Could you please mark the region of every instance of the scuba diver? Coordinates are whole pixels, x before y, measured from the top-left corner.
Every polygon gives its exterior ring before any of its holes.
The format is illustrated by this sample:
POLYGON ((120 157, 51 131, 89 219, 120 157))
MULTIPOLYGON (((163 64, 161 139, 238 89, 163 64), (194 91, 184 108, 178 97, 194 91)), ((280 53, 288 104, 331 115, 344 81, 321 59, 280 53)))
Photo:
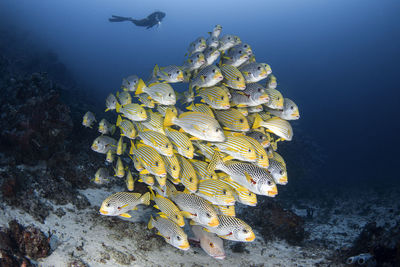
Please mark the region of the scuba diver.
POLYGON ((153 27, 153 26, 161 24, 162 19, 167 15, 163 12, 157 11, 158 12, 154 12, 145 18, 140 20, 137 20, 130 17, 124 17, 112 15, 112 17, 108 19, 111 22, 115 22, 130 21, 136 25, 137 26, 147 27, 145 28, 148 29, 153 27))

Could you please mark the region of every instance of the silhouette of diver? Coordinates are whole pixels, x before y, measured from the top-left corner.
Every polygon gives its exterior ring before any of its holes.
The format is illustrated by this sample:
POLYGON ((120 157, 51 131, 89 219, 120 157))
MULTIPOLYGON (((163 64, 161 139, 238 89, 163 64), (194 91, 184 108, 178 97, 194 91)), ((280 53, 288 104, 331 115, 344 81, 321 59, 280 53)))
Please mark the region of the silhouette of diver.
POLYGON ((136 25, 136 26, 140 26, 145 27, 148 29, 151 28, 156 25, 159 25, 166 14, 164 12, 156 11, 158 12, 154 12, 145 18, 140 20, 137 20, 130 17, 124 17, 112 15, 112 18, 108 18, 110 22, 115 22, 130 21, 136 25))

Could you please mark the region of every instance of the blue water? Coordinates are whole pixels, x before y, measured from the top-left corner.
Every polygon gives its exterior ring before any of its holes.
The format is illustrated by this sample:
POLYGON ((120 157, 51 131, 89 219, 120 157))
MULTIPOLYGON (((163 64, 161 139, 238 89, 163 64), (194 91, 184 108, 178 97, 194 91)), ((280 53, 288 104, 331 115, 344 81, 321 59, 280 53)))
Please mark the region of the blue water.
POLYGON ((322 147, 327 158, 319 179, 332 181, 339 185, 350 182, 373 186, 384 183, 397 184, 397 167, 400 163, 399 122, 398 118, 400 102, 399 84, 400 40, 400 1, 351 0, 327 1, 314 0, 302 1, 203 1, 189 4, 189 1, 144 1, 100 0, 96 1, 78 0, 63 1, 43 0, 1 0, 0 5, 0 16, 3 21, 11 21, 28 32, 39 45, 53 49, 91 95, 103 97, 119 88, 122 78, 132 74, 147 78, 154 65, 182 64, 188 44, 200 35, 205 36, 217 23, 223 25, 223 33, 235 34, 251 45, 258 61, 270 64, 284 96, 293 99, 300 107, 301 119, 294 129, 296 139, 296 129, 300 128, 322 147), (165 12, 166 17, 160 27, 148 30, 135 26, 130 22, 111 23, 107 20, 112 14, 142 18, 157 10, 165 12))

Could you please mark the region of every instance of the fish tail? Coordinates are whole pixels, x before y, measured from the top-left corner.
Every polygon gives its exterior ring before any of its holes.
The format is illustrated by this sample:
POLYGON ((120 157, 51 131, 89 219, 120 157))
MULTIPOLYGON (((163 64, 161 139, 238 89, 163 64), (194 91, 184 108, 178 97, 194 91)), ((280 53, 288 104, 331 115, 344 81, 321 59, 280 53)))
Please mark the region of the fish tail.
POLYGON ((148 190, 149 189, 151 194, 150 195, 150 200, 153 200, 153 202, 155 198, 155 194, 152 188, 150 187, 152 186, 148 186, 148 190))
POLYGON ((153 69, 152 75, 153 79, 155 77, 157 77, 157 73, 159 72, 159 68, 158 64, 156 64, 153 69))
POLYGON ((137 89, 136 87, 135 95, 138 95, 144 93, 144 91, 143 91, 146 86, 146 85, 142 79, 140 77, 138 84, 137 89))
POLYGON ((117 101, 116 106, 116 112, 119 113, 119 111, 121 107, 121 106, 117 101))
POLYGON ((116 122, 116 125, 117 127, 120 126, 120 125, 122 121, 122 119, 120 115, 119 114, 116 122))
POLYGON ((173 121, 176 117, 175 113, 170 109, 168 108, 165 114, 164 123, 164 127, 168 127, 173 125, 174 124, 173 121))
POLYGON ((131 147, 129 153, 131 155, 133 155, 135 150, 136 150, 134 143, 131 139, 130 141, 131 143, 131 147))
POLYGON ((147 192, 143 195, 142 195, 140 200, 142 204, 146 205, 150 205, 150 192, 147 192))
POLYGON ((171 195, 177 191, 176 187, 168 180, 167 179, 166 186, 166 190, 165 190, 168 197, 172 196, 171 195))
POLYGON ((193 110, 194 104, 194 102, 192 102, 190 106, 189 104, 188 108, 187 106, 186 109, 191 110, 193 110))
POLYGON ((113 125, 111 127, 111 132, 110 130, 111 134, 112 135, 115 133, 116 127, 117 126, 113 125))
POLYGON ((261 125, 262 119, 260 115, 259 114, 255 114, 255 118, 253 124, 252 129, 256 129, 260 127, 261 125))
POLYGON ((207 167, 207 170, 210 172, 214 171, 218 165, 219 164, 223 163, 223 161, 219 152, 217 151, 215 151, 210 162, 207 167))
POLYGON ((153 220, 154 220, 152 216, 151 216, 149 221, 148 224, 148 229, 150 229, 154 228, 153 224, 153 220))

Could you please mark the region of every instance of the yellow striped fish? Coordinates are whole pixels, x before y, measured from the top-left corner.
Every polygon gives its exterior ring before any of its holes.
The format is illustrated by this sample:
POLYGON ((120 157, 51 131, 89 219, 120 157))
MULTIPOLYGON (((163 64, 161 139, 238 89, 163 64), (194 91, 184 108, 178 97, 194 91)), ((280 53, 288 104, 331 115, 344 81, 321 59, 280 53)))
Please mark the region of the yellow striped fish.
POLYGON ((132 98, 128 91, 123 91, 121 92, 117 92, 116 95, 119 100, 119 102, 120 102, 122 106, 129 104, 133 103, 132 102, 132 98))
POLYGON ((273 153, 272 151, 272 159, 280 163, 285 169, 286 171, 286 165, 285 161, 281 155, 274 151, 273 153))
POLYGON ((278 117, 273 117, 267 120, 268 121, 262 121, 260 117, 256 117, 253 124, 253 128, 255 129, 260 127, 261 126, 267 128, 268 131, 275 134, 276 135, 282 140, 284 140, 291 141, 293 136, 293 131, 291 126, 289 122, 278 117))
POLYGON ((134 189, 134 180, 132 174, 130 170, 127 171, 127 176, 125 182, 126 182, 126 186, 128 191, 133 191, 134 189))
POLYGON ((254 147, 255 151, 257 156, 256 165, 263 168, 268 168, 269 164, 268 156, 265 150, 261 144, 258 141, 251 137, 247 136, 242 136, 241 138, 245 139, 248 142, 254 147))
POLYGON ((155 179, 153 175, 149 174, 139 174, 139 178, 138 181, 147 184, 145 185, 153 186, 155 182, 155 179))
POLYGON ((236 67, 229 65, 224 65, 220 67, 220 68, 224 78, 222 82, 225 85, 231 88, 238 90, 243 90, 246 88, 245 79, 242 74, 236 67))
POLYGON ((277 81, 276 77, 272 74, 270 75, 269 75, 267 80, 266 83, 266 88, 275 89, 276 89, 277 85, 277 81))
POLYGON ((141 105, 133 103, 122 106, 118 103, 116 103, 116 112, 118 113, 122 113, 123 116, 133 121, 143 121, 147 119, 147 115, 146 111, 141 105))
POLYGON ((243 116, 247 117, 249 114, 248 108, 244 107, 239 107, 241 108, 236 108, 236 110, 240 112, 243 116))
POLYGON ((167 175, 167 180, 168 178, 167 182, 169 181, 173 183, 175 185, 177 185, 181 183, 180 179, 178 178, 174 178, 170 176, 172 175, 167 175))
POLYGON ((218 147, 219 150, 226 153, 231 156, 235 159, 245 161, 252 162, 256 162, 257 158, 257 155, 255 150, 253 146, 244 138, 240 136, 228 136, 227 141, 219 143, 213 143, 214 146, 218 147))
POLYGON ((278 90, 270 88, 266 88, 266 91, 268 95, 269 99, 268 103, 264 104, 266 106, 269 108, 273 109, 277 109, 281 110, 283 109, 284 99, 282 95, 278 90))
POLYGON ((203 161, 191 159, 190 161, 196 172, 197 176, 200 180, 213 179, 215 180, 219 178, 218 177, 217 175, 214 171, 210 171, 207 169, 208 165, 209 164, 203 161))
POLYGON ((174 179, 178 179, 179 178, 180 170, 181 170, 179 162, 175 154, 174 154, 170 157, 164 156, 162 155, 166 168, 167 173, 174 179))
POLYGON ((235 217, 236 215, 235 209, 235 205, 226 206, 222 205, 213 205, 216 209, 216 210, 219 215, 223 215, 235 217))
POLYGON ((204 113, 212 117, 214 117, 214 114, 212 110, 208 105, 204 104, 195 104, 193 103, 189 106, 185 108, 191 111, 204 113))
POLYGON ((134 168, 139 172, 143 171, 144 169, 144 168, 142 164, 138 158, 134 155, 133 156, 129 155, 127 156, 130 156, 134 164, 134 168))
POLYGON ((144 131, 139 131, 138 136, 140 137, 144 144, 148 145, 152 147, 157 150, 160 154, 165 156, 170 157, 173 155, 173 146, 167 136, 158 132, 150 130, 142 130, 144 131))
POLYGON ((183 133, 175 130, 171 128, 165 128, 164 130, 167 136, 171 141, 174 147, 179 154, 187 158, 191 159, 193 158, 194 150, 192 143, 188 137, 183 133))
POLYGON ((224 134, 217 120, 210 116, 204 113, 196 112, 186 112, 177 117, 172 111, 168 110, 166 114, 164 122, 164 126, 167 127, 175 124, 180 127, 186 132, 194 136, 194 139, 200 139, 208 141, 217 142, 224 142, 225 138, 224 134))
POLYGON ((163 127, 163 122, 164 122, 163 118, 160 114, 153 112, 150 109, 147 114, 148 114, 147 120, 140 122, 137 124, 143 126, 149 129, 160 133, 165 135, 165 133, 163 127))
POLYGON ((135 145, 132 140, 131 143, 131 147, 130 154, 132 154, 136 156, 140 162, 141 164, 145 169, 140 172, 142 174, 146 174, 150 173, 154 175, 163 177, 167 175, 166 174, 165 164, 162 158, 156 150, 150 146, 143 144, 138 144, 136 148, 135 145))
POLYGON ((300 118, 299 110, 297 105, 292 100, 288 98, 284 98, 284 105, 283 110, 276 110, 270 109, 269 112, 274 115, 286 120, 296 120, 300 118))
POLYGON ((111 163, 114 161, 114 154, 112 150, 110 148, 106 154, 106 162, 111 163))
POLYGON ((202 98, 201 102, 208 104, 210 106, 215 109, 229 109, 230 107, 229 101, 229 97, 225 90, 224 90, 217 86, 214 86, 210 87, 202 88, 198 89, 198 95, 202 98))
POLYGON ((208 143, 196 141, 193 141, 193 143, 200 151, 200 152, 206 159, 211 160, 214 153, 215 152, 215 148, 208 144, 208 143))
MULTIPOLYGON (((145 93, 147 94, 156 102, 163 105, 175 105, 176 103, 176 96, 173 88, 167 83, 160 83, 156 82, 151 84, 146 87, 138 88, 135 93, 135 95, 145 93)), ((182 78, 183 80, 183 75, 182 78)))
POLYGON ((191 192, 196 192, 198 187, 198 179, 195 170, 190 162, 184 157, 180 155, 177 155, 181 168, 181 172, 180 177, 181 182, 185 187, 185 188, 191 192))
POLYGON ((287 172, 285 168, 282 164, 275 160, 271 159, 270 161, 270 165, 268 168, 269 171, 274 179, 275 183, 282 185, 286 185, 288 181, 288 179, 287 172))
POLYGON ((132 122, 128 120, 124 120, 120 117, 122 116, 118 116, 116 124, 116 126, 120 128, 121 134, 123 136, 125 136, 130 139, 134 139, 136 135, 136 130, 132 122))
POLYGON ((144 106, 149 108, 153 108, 155 107, 155 103, 153 99, 149 98, 149 95, 145 93, 137 95, 136 95, 140 101, 144 106))
POLYGON ((164 214, 171 220, 173 221, 181 227, 183 227, 185 224, 183 216, 182 217, 181 212, 177 206, 170 200, 157 193, 157 194, 154 193, 151 187, 149 187, 150 193, 151 191, 150 199, 154 201, 155 203, 154 207, 159 210, 164 214))
POLYGON ((242 113, 235 109, 231 108, 232 109, 224 110, 215 110, 215 114, 217 119, 224 127, 234 131, 245 131, 243 132, 249 131, 250 127, 248 122, 246 118, 242 113))
POLYGON ((260 131, 258 131, 254 130, 254 131, 247 132, 246 135, 253 138, 259 142, 262 146, 264 148, 266 148, 270 146, 270 141, 268 135, 265 134, 260 131))
POLYGON ((227 184, 232 187, 235 191, 235 200, 245 205, 252 206, 256 206, 257 204, 257 198, 256 194, 255 194, 248 189, 241 185, 230 179, 228 175, 229 178, 221 179, 221 181, 227 184))
POLYGON ((115 173, 114 176, 116 176, 120 178, 124 177, 125 175, 125 169, 122 162, 120 158, 118 157, 116 165, 116 168, 114 168, 115 173))
POLYGON ((199 183, 197 192, 195 194, 202 197, 208 201, 212 204, 217 205, 222 205, 229 206, 235 204, 234 191, 230 186, 223 182, 219 180, 200 180, 199 183))
POLYGON ((124 146, 125 148, 124 144, 125 145, 123 141, 123 136, 121 136, 119 140, 118 140, 116 152, 117 155, 122 155, 124 152, 124 146))
POLYGON ((168 108, 172 110, 175 114, 178 114, 178 112, 175 106, 171 105, 157 105, 157 111, 163 116, 165 116, 166 111, 168 108))

